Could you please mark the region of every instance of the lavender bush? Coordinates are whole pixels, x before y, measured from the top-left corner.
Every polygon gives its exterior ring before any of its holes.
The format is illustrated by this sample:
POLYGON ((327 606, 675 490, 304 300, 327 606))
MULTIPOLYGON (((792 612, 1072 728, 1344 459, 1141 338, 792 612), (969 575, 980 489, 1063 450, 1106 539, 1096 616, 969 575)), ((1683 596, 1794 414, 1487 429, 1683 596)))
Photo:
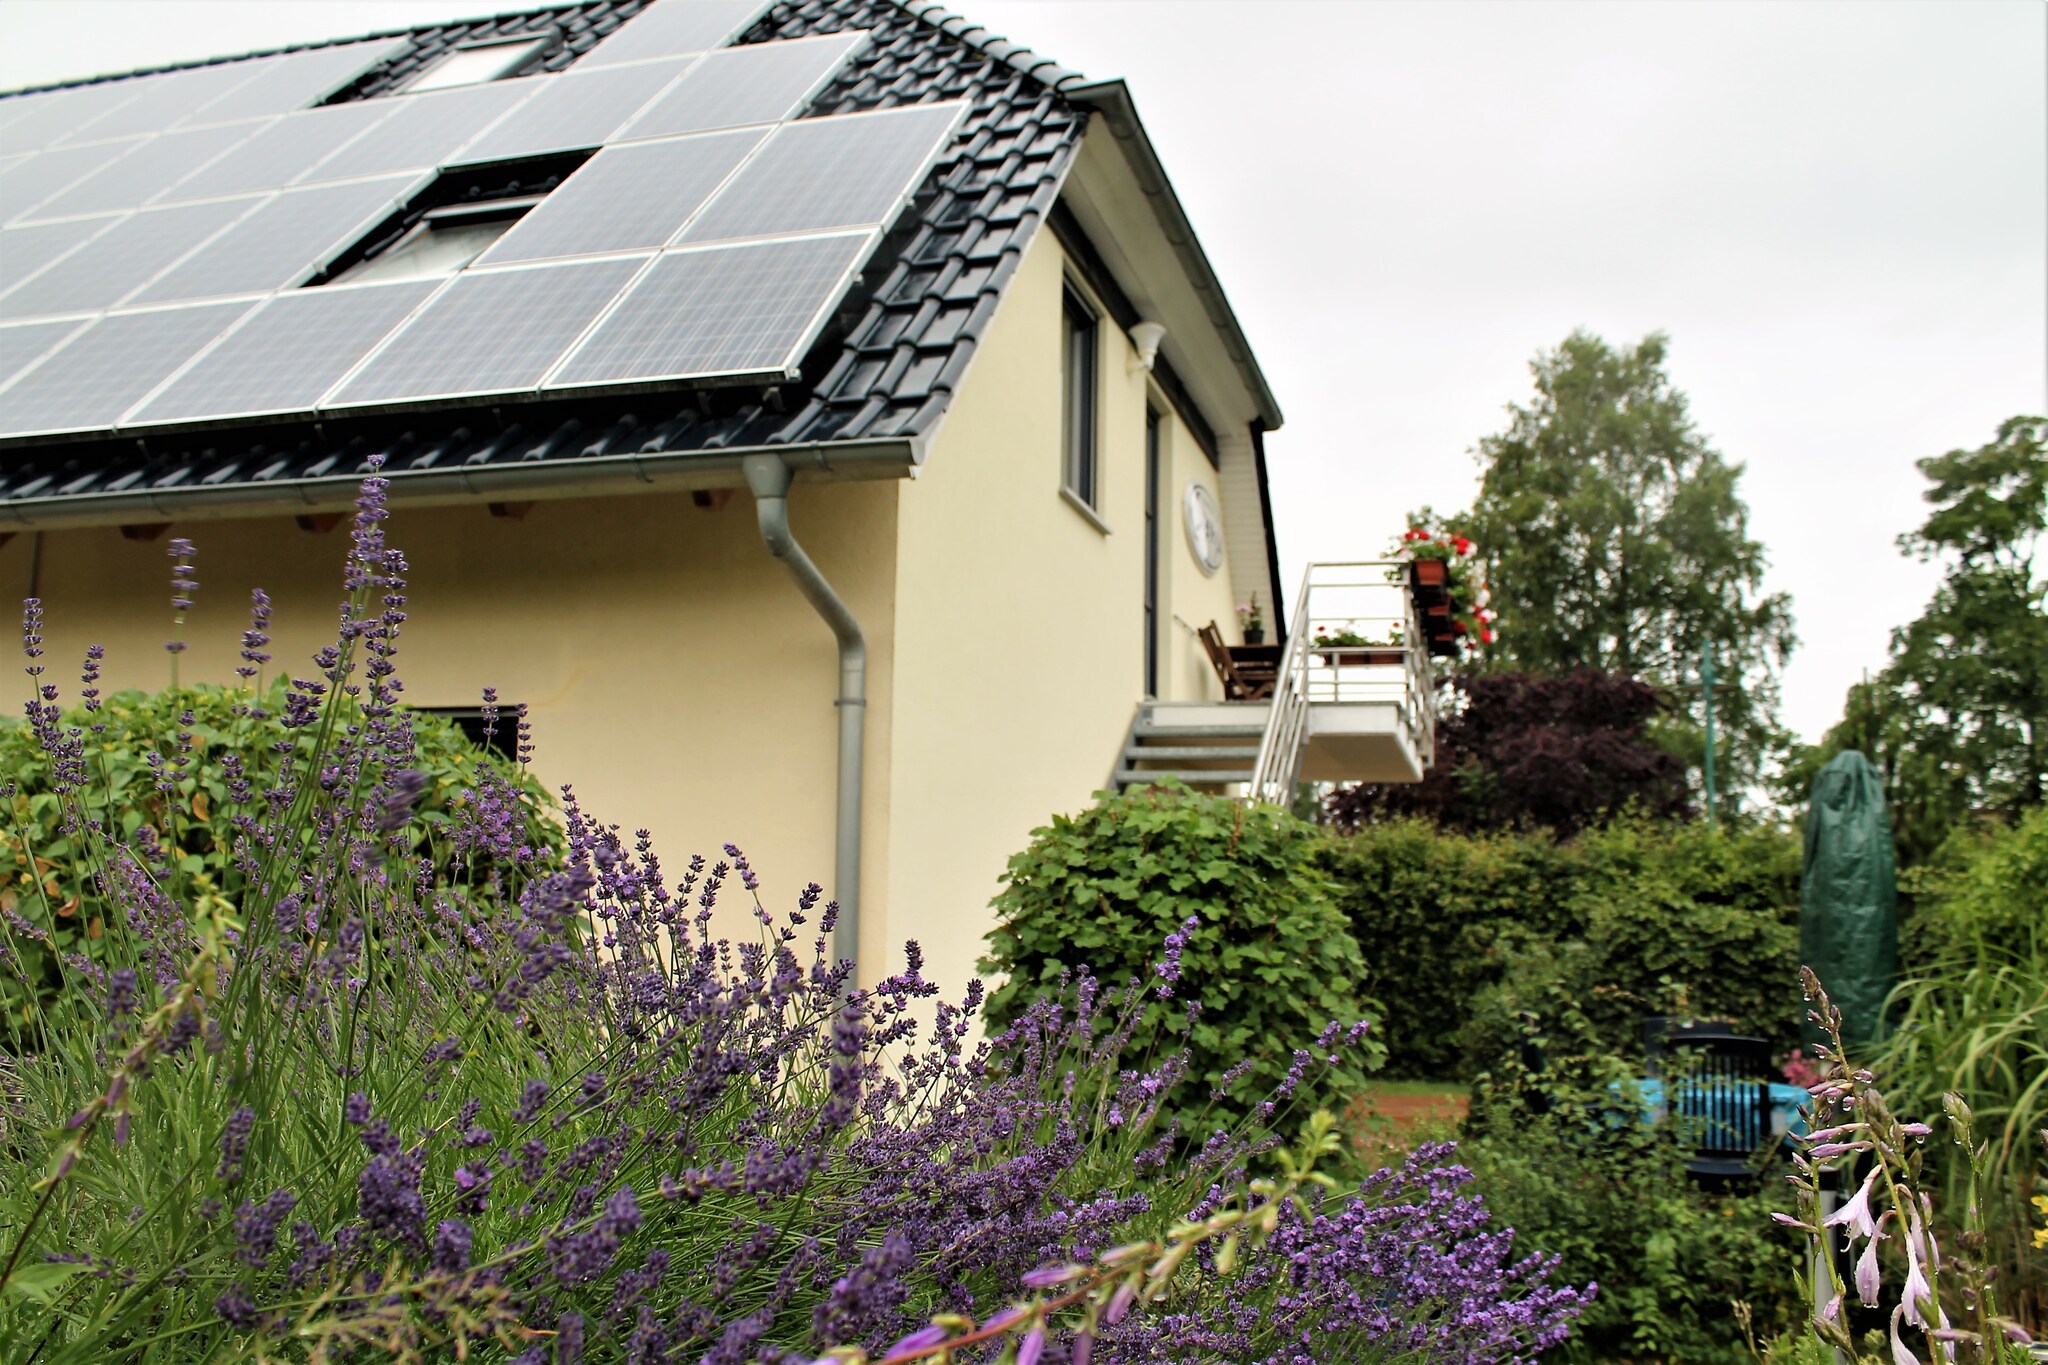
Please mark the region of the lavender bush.
MULTIPOLYGON (((1344 1057, 1341 1029, 1313 1040, 1250 1122, 1187 1135, 1160 1121, 1158 1101, 1187 1075, 1188 1054, 1142 1020, 1174 974, 1110 984, 1070 972, 994 1039, 972 1044, 980 987, 949 1004, 917 967, 861 990, 824 954, 834 912, 815 885, 775 913, 738 848, 670 875, 648 841, 591 818, 565 789, 559 859, 534 838, 517 777, 480 764, 439 835, 466 875, 421 852, 419 739, 395 678, 406 563, 384 540, 385 484, 370 477, 358 506, 339 636, 280 700, 281 734, 188 755, 227 795, 234 899, 206 910, 167 829, 99 821, 89 762, 91 711, 67 721, 29 614, 30 721, 52 770, 63 856, 120 923, 100 961, 47 941, 26 917, 6 925, 5 971, 23 973, 30 940, 82 979, 77 1011, 35 1019, 35 1045, 0 1070, 0 1357, 43 1361, 420 1360, 778 1362, 868 1358, 1071 1364, 1206 1361, 1522 1361, 1563 1336, 1583 1297, 1492 1225, 1441 1148, 1348 1189, 1281 1155, 1294 1090, 1344 1057), (738 898, 759 923, 749 942, 715 937, 713 910, 738 898)), ((195 556, 179 547, 175 610, 190 606, 195 556)))

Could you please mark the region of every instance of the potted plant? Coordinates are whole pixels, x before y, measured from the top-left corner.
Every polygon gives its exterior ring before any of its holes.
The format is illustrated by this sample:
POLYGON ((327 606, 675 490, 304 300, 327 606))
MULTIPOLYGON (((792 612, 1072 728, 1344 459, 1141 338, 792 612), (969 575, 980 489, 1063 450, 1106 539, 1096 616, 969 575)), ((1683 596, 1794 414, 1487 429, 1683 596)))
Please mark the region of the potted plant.
POLYGON ((1496 641, 1498 618, 1489 606, 1490 594, 1473 540, 1441 525, 1422 524, 1432 520, 1426 510, 1396 542, 1393 552, 1405 562, 1405 574, 1432 654, 1454 656, 1469 648, 1477 650, 1496 641))
POLYGON ((1401 623, 1394 623, 1386 640, 1372 639, 1352 628, 1358 624, 1354 621, 1339 629, 1318 625, 1312 637, 1312 648, 1326 665, 1335 666, 1339 664, 1377 666, 1398 665, 1406 661, 1401 623))
POLYGON ((1256 592, 1250 595, 1248 603, 1237 606, 1236 611, 1240 621, 1243 641, 1246 645, 1258 645, 1264 642, 1264 631, 1263 614, 1256 592))

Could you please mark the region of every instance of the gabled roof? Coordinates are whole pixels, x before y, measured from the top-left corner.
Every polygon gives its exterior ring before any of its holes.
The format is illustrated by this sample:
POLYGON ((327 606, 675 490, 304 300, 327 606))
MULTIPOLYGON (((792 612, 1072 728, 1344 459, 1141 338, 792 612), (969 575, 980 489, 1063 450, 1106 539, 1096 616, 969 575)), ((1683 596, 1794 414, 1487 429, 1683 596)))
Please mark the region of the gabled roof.
MULTIPOLYGON (((1085 79, 932 4, 871 0, 787 0, 772 6, 738 41, 748 44, 865 28, 871 38, 805 111, 806 118, 957 99, 971 104, 966 123, 802 363, 800 380, 765 388, 685 384, 657 392, 209 428, 178 433, 22 442, 0 452, 0 524, 151 520, 233 505, 302 507, 345 502, 366 459, 381 452, 399 489, 421 494, 518 496, 541 485, 645 483, 664 475, 702 482, 747 449, 789 448, 827 469, 877 460, 885 473, 915 462, 958 384, 1025 248, 1050 211, 1086 127, 1088 109, 1063 95, 1085 79)), ((452 45, 551 29, 561 36, 532 69, 564 67, 644 7, 644 0, 593 1, 399 32, 408 45, 329 101, 380 98, 452 45)))

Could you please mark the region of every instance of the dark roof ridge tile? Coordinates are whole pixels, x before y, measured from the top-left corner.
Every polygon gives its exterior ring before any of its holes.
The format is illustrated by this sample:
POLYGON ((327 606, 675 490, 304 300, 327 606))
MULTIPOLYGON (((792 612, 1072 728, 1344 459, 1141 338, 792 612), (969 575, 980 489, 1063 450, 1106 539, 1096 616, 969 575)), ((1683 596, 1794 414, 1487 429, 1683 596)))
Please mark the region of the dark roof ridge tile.
POLYGON ((1072 84, 1086 83, 1088 77, 1022 45, 1014 43, 931 0, 892 0, 914 17, 945 32, 1002 64, 1032 77, 1057 90, 1072 84))

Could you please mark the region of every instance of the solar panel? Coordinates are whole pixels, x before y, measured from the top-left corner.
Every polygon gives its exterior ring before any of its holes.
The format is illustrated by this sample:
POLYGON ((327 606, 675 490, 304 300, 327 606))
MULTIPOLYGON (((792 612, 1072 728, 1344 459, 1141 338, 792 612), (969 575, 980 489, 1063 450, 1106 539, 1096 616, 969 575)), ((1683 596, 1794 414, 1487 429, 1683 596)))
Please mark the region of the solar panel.
POLYGON ((298 291, 275 296, 130 417, 126 425, 178 420, 307 411, 442 283, 432 280, 298 291))
POLYGON ((101 170, 140 145, 140 140, 82 147, 53 149, 40 152, 9 168, 0 178, 0 219, 9 221, 27 216, 42 202, 101 170))
POLYGON ((29 216, 38 220, 71 217, 139 207, 247 139, 254 125, 225 125, 164 134, 154 138, 69 189, 44 201, 29 216))
POLYGON ((437 296, 323 406, 533 390, 645 262, 640 258, 616 259, 462 274, 437 296))
POLYGON ((171 127, 258 74, 255 63, 235 62, 204 66, 147 77, 129 78, 138 88, 133 98, 81 127, 70 140, 84 142, 158 132, 171 127))
POLYGON ((250 308, 247 302, 234 302, 187 308, 114 315, 98 319, 33 370, 22 375, 0 393, 0 435, 105 429, 250 308))
POLYGON ((479 259, 482 265, 632 250, 652 250, 665 244, 766 135, 759 131, 741 131, 607 148, 591 159, 521 220, 479 259))
POLYGON ((401 96, 375 102, 393 107, 390 116, 320 163, 306 179, 316 182, 446 165, 459 148, 531 95, 539 84, 531 81, 506 81, 413 96, 401 96))
POLYGON ((280 118, 217 161, 177 184, 165 200, 185 201, 284 188, 322 159, 389 114, 389 106, 383 101, 357 101, 310 110, 280 118))
POLYGON ((394 209, 419 178, 411 175, 286 191, 268 201, 215 240, 159 278, 133 300, 139 304, 284 288, 304 281, 394 209))
POLYGON ((187 123, 224 122, 275 115, 311 107, 353 81, 365 71, 410 46, 409 38, 378 40, 304 50, 276 58, 253 78, 198 110, 187 123))
POLYGON ((786 373, 874 240, 872 232, 668 252, 637 282, 546 385, 551 389, 593 384, 717 375, 786 373))
POLYGON ((82 325, 82 320, 71 319, 58 321, 40 321, 0 328, 0 387, 66 337, 82 325))
POLYGON ((118 220, 119 214, 102 218, 0 229, 0 292, 10 288, 67 252, 87 242, 118 220))
POLYGON ((40 150, 50 138, 58 135, 62 128, 61 109, 76 94, 77 90, 51 90, 11 96, 0 102, 0 110, 11 110, 4 122, 0 122, 0 153, 13 153, 40 150))
POLYGON ((71 88, 60 107, 52 109, 50 117, 39 129, 36 145, 43 147, 106 140, 81 136, 79 131, 139 95, 145 84, 140 80, 106 80, 71 88))
POLYGON ((779 121, 797 111, 867 37, 857 32, 727 49, 710 53, 632 122, 621 136, 628 138, 667 136, 779 121))
POLYGON ((0 317, 22 317, 94 310, 113 306, 247 212, 256 201, 244 199, 146 210, 126 217, 0 298, 0 317))
POLYGON ((674 55, 705 52, 722 47, 744 30, 766 6, 761 0, 659 0, 601 41, 577 62, 576 69, 590 69, 674 55))
POLYGON ((629 121, 695 59, 685 58, 617 69, 553 77, 515 111, 463 150, 457 159, 465 164, 511 159, 573 149, 600 146, 629 121))
POLYGON ((682 240, 702 242, 885 223, 913 190, 948 140, 967 106, 957 101, 785 124, 683 233, 682 240))

